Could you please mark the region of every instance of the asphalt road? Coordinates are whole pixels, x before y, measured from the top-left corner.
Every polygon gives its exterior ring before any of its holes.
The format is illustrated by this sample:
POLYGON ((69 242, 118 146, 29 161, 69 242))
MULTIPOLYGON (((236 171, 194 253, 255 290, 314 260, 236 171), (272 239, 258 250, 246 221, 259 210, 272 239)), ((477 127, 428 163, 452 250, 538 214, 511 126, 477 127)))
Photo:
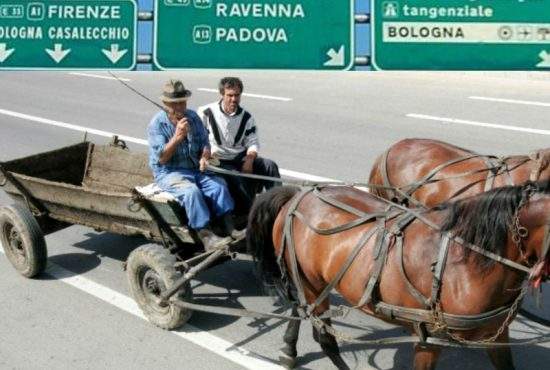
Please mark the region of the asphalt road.
MULTIPOLYGON (((276 160, 284 170, 348 181, 366 181, 375 157, 396 141, 409 137, 436 138, 481 152, 500 155, 525 153, 548 146, 550 131, 550 87, 547 74, 427 73, 320 73, 316 72, 230 71, 244 79, 246 93, 260 95, 243 97, 243 105, 256 116, 262 141, 262 154, 276 160)), ((195 312, 188 325, 175 332, 161 331, 145 321, 129 296, 125 275, 121 267, 129 252, 146 241, 93 231, 84 227, 74 226, 47 236, 49 263, 46 275, 30 281, 17 275, 4 256, 0 257, 0 369, 97 369, 104 368, 133 369, 168 368, 199 369, 276 368, 277 350, 282 344, 283 323, 277 320, 239 319, 195 312)), ((145 126, 157 108, 112 79, 106 73, 90 72, 86 74, 33 72, 0 73, 0 162, 82 141, 86 127, 145 140, 145 126)), ((252 263, 246 255, 236 260, 214 268, 200 275, 193 283, 195 297, 199 303, 209 303, 267 311, 280 310, 269 297, 262 297, 252 271, 252 263)), ((189 106, 196 107, 217 99, 217 94, 205 89, 216 89, 217 80, 227 72, 213 71, 117 73, 140 92, 156 100, 166 78, 180 77, 194 93, 189 106)), ((356 345, 342 345, 343 356, 350 366, 359 369, 406 369, 411 367, 412 347, 405 344, 394 348, 366 348, 356 345)), ((483 350, 444 350, 438 369, 487 369, 491 364, 483 350)), ((338 328, 376 338, 404 334, 403 330, 365 316, 351 315, 338 328), (357 325, 370 327, 368 334, 357 325)), ((306 369, 329 369, 331 365, 311 338, 310 324, 305 324, 299 344, 300 366, 306 369)), ((550 361, 550 345, 513 349, 517 369, 540 369, 550 361)), ((541 328, 518 318, 512 326, 513 339, 540 334, 541 328)), ((105 136, 91 134, 87 137, 100 144, 109 141, 105 136)), ((547 302, 543 309, 533 311, 550 319, 550 308, 547 302)), ((146 146, 130 142, 131 150, 146 151, 146 146)), ((9 198, 0 191, 0 204, 9 204, 9 198)), ((549 294, 545 286, 546 303, 549 294)))

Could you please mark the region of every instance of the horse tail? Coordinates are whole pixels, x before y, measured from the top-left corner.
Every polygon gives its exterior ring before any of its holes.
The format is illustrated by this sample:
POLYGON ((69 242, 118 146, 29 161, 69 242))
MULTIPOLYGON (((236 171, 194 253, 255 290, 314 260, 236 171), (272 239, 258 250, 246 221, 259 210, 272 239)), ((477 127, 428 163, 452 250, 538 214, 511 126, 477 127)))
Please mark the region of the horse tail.
POLYGON ((264 283, 271 284, 280 277, 280 271, 277 263, 272 236, 273 226, 278 214, 281 209, 299 190, 297 187, 289 186, 279 186, 273 188, 268 191, 257 196, 251 209, 248 218, 246 237, 248 253, 253 257, 260 278, 264 283))

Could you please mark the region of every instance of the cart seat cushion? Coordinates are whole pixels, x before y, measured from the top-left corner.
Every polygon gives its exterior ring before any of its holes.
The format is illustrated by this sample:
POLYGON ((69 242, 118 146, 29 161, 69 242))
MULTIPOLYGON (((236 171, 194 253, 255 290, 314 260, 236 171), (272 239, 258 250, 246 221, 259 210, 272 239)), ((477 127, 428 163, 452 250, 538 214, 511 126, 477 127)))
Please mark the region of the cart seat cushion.
POLYGON ((141 194, 147 198, 153 201, 162 202, 175 201, 176 199, 169 193, 162 190, 156 183, 154 183, 141 187, 134 188, 141 194))

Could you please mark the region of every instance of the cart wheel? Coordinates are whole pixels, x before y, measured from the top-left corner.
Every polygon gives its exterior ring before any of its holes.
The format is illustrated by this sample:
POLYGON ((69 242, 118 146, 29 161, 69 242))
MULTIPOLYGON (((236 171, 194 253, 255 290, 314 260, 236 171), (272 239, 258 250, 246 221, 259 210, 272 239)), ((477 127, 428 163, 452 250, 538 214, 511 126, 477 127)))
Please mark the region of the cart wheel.
MULTIPOLYGON (((127 262, 127 275, 131 292, 135 300, 143 312, 150 322, 159 327, 170 330, 178 327, 187 322, 193 311, 172 304, 164 305, 160 305, 159 302, 161 293, 174 284, 182 275, 175 267, 177 258, 164 248, 158 245, 149 245, 137 248, 129 256, 127 262)), ((192 292, 189 284, 186 284, 175 296, 187 302, 192 300, 192 292)))
POLYGON ((15 204, 8 206, 0 207, 0 239, 8 259, 18 272, 26 277, 31 278, 44 271, 47 261, 47 249, 45 239, 38 223, 30 211, 22 205, 15 204))

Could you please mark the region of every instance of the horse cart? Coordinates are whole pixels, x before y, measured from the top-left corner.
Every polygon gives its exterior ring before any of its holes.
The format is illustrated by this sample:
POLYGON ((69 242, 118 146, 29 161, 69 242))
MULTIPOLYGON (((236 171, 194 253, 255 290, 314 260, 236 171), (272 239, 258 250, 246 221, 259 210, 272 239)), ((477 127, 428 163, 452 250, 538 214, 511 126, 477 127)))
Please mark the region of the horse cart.
POLYGON ((314 338, 338 368, 348 368, 339 353, 336 339, 367 345, 392 345, 400 343, 415 343, 415 368, 434 368, 440 346, 487 348, 495 368, 506 368, 511 364, 510 346, 548 342, 550 334, 514 343, 508 343, 508 327, 531 283, 543 281, 550 276, 550 180, 498 189, 444 208, 429 210, 411 209, 349 186, 278 187, 258 197, 249 215, 248 247, 258 266, 260 275, 278 281, 277 289, 292 305, 292 314, 286 315, 193 304, 189 282, 196 274, 214 264, 232 257, 241 248, 238 240, 209 251, 202 250, 199 240, 187 226, 185 213, 174 200, 153 187, 146 154, 131 153, 115 137, 111 145, 98 145, 86 142, 0 164, 0 186, 18 203, 0 208, 0 240, 11 263, 25 277, 34 277, 46 267, 47 251, 44 235, 74 224, 125 235, 141 235, 157 244, 140 247, 131 252, 125 265, 132 295, 148 319, 160 328, 173 329, 187 322, 193 310, 231 315, 288 320, 280 361, 288 367, 293 367, 297 356, 296 345, 301 320, 310 319, 314 328, 314 338), (349 337, 332 329, 331 318, 340 317, 352 308, 411 329, 413 336, 367 340, 349 337), (351 305, 330 309, 329 293, 334 289, 351 305), (478 247, 475 235, 490 235, 478 247), (478 290, 465 289, 476 281, 478 290), (469 259, 470 251, 477 256, 469 259))
POLYGON ((0 208, 0 239, 9 260, 18 272, 30 278, 42 272, 46 267, 47 249, 43 236, 74 224, 87 226, 97 230, 126 235, 140 235, 156 243, 136 248, 125 263, 132 295, 150 321, 156 325, 166 329, 172 329, 181 325, 190 317, 191 312, 187 307, 168 304, 169 299, 190 302, 193 297, 188 283, 197 273, 211 265, 231 258, 242 243, 234 241, 218 249, 205 252, 193 231, 187 228, 187 220, 184 210, 167 194, 155 188, 145 153, 133 153, 125 149, 125 144, 114 137, 111 145, 99 145, 89 142, 84 142, 48 152, 38 154, 0 164, 0 186, 17 203, 0 208))

